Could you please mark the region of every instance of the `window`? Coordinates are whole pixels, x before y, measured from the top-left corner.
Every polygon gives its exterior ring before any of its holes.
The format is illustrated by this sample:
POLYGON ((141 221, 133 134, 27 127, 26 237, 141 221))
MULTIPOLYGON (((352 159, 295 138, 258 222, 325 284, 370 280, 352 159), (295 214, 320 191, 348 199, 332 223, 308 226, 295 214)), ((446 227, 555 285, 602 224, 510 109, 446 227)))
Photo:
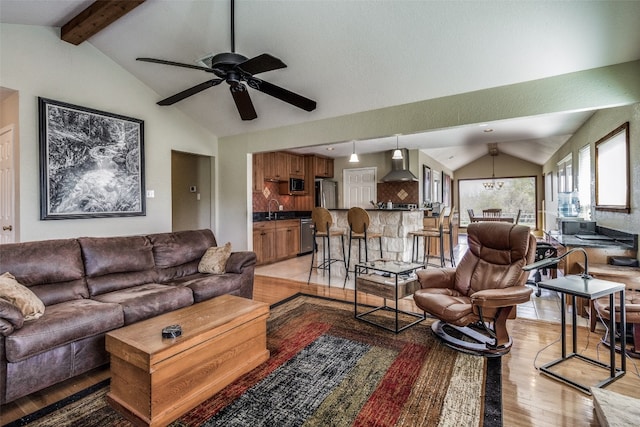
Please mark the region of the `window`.
POLYGON ((629 152, 629 123, 627 122, 596 142, 596 210, 630 213, 629 152))
POLYGON ((536 186, 536 176, 532 177, 501 178, 505 185, 499 190, 495 189, 491 190, 485 189, 483 183, 487 179, 465 179, 459 180, 460 220, 460 226, 467 226, 470 221, 466 213, 468 209, 473 209, 475 215, 481 216, 483 209, 492 208, 502 208, 502 216, 516 218, 519 209, 521 213, 518 223, 537 229, 536 186))
POLYGON ((578 177, 578 191, 581 208, 580 209, 580 216, 586 219, 591 219, 591 164, 590 145, 587 145, 579 150, 578 177))
POLYGON ((558 192, 562 193, 567 192, 573 192, 573 183, 572 160, 572 154, 569 154, 557 164, 558 168, 558 177, 557 181, 558 185, 558 192))

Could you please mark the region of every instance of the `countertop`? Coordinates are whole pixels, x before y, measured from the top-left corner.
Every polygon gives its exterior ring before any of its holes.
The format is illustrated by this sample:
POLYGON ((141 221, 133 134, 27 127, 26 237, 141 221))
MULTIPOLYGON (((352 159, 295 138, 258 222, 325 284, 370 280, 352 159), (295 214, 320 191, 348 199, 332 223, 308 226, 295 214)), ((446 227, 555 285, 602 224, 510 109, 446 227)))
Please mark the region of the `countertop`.
POLYGON ((607 240, 590 239, 588 240, 577 237, 579 235, 564 234, 564 235, 557 232, 547 232, 546 234, 563 246, 572 247, 599 248, 616 248, 637 250, 638 242, 638 236, 613 230, 604 229, 600 228, 600 234, 607 240))
POLYGON ((311 211, 273 211, 272 214, 272 218, 270 221, 268 218, 268 212, 253 212, 253 222, 273 221, 286 220, 296 219, 311 218, 311 211))

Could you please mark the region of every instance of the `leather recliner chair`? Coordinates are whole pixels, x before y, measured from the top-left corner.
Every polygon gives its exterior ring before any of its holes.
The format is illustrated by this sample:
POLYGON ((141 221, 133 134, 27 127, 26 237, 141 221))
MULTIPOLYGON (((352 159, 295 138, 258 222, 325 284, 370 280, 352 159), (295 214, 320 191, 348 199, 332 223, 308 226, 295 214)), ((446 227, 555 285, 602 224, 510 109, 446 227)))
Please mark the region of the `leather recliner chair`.
POLYGON ((506 327, 507 318, 515 318, 515 305, 529 301, 532 290, 524 285, 529 274, 521 268, 534 261, 536 240, 527 226, 496 222, 477 222, 469 225, 467 229, 469 250, 465 254, 456 268, 442 268, 419 270, 417 274, 421 288, 414 293, 414 301, 419 308, 439 319, 432 324, 432 330, 447 345, 461 351, 488 356, 499 356, 509 352, 512 342, 506 327))

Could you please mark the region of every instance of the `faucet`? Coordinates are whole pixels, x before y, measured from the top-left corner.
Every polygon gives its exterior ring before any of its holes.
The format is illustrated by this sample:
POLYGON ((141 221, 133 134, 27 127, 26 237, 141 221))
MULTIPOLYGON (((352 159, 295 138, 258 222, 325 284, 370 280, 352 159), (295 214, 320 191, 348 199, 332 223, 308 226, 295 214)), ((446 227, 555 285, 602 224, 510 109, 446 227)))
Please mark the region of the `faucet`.
MULTIPOLYGON (((272 214, 271 207, 271 203, 272 201, 276 202, 277 207, 278 211, 280 209, 280 205, 278 201, 275 199, 273 198, 268 201, 268 220, 271 220, 272 214)), ((274 215, 274 219, 277 219, 277 211, 274 215)))

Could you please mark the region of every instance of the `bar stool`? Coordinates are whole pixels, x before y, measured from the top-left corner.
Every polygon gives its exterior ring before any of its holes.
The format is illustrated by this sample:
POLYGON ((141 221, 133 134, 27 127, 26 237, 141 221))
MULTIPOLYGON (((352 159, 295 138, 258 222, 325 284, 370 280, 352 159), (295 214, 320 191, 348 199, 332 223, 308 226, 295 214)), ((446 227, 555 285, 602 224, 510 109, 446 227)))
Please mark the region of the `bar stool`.
POLYGON ((443 227, 443 235, 448 235, 449 241, 449 259, 451 267, 455 267, 454 246, 458 246, 454 244, 454 232, 455 222, 456 208, 452 207, 447 220, 443 227))
POLYGON ((418 242, 421 236, 423 239, 424 250, 423 255, 423 263, 426 268, 429 265, 440 267, 445 267, 444 246, 444 238, 443 233, 445 212, 443 209, 438 218, 437 226, 425 228, 408 233, 413 238, 412 249, 412 262, 418 262, 419 251, 418 242), (430 259, 434 256, 430 256, 431 238, 435 238, 439 240, 440 252, 440 264, 429 263, 430 259))
POLYGON ((329 275, 328 283, 330 287, 331 275, 331 265, 336 262, 343 262, 348 271, 345 255, 344 240, 345 231, 331 228, 333 221, 332 217, 327 208, 317 207, 312 210, 312 219, 314 231, 314 246, 312 253, 311 264, 307 284, 310 284, 311 274, 314 269, 319 270, 328 271, 329 275), (331 237, 340 237, 341 241, 343 259, 331 257, 331 237), (317 238, 322 238, 322 261, 316 266, 314 266, 314 261, 317 248, 317 238))
POLYGON ((364 242, 365 261, 368 261, 368 239, 378 239, 380 248, 380 258, 382 258, 382 233, 376 232, 372 232, 369 230, 370 222, 370 217, 367 211, 359 207, 353 207, 348 210, 347 218, 349 225, 349 241, 348 245, 349 251, 347 259, 347 274, 348 276, 351 256, 351 246, 354 239, 358 241, 358 261, 362 262, 362 255, 361 244, 364 242))

